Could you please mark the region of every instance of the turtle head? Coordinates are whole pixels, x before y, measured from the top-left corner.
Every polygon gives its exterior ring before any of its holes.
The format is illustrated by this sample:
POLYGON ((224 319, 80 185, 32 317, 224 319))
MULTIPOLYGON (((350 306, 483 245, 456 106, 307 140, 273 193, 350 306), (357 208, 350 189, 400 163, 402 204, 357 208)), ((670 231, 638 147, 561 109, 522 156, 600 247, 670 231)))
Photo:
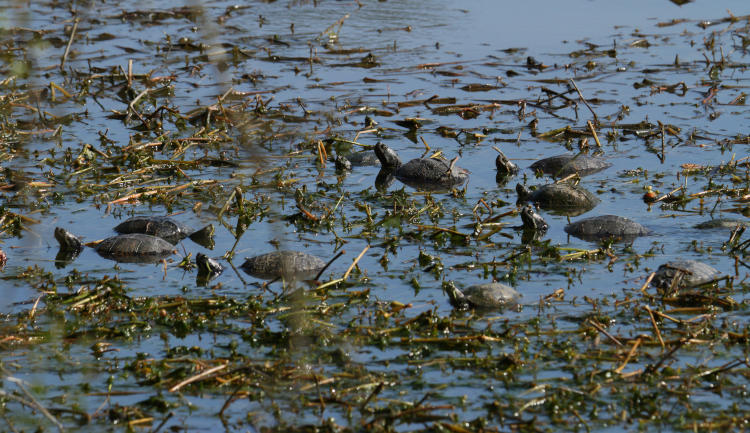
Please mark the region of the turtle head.
POLYGON ((56 227, 54 231, 54 236, 60 245, 60 249, 64 251, 79 252, 83 249, 82 242, 77 237, 66 230, 60 227, 56 227))
POLYGON ((547 229, 548 225, 544 219, 536 212, 531 204, 528 204, 522 208, 520 213, 523 224, 523 230, 543 231, 547 229))
POLYGON ((454 281, 445 281, 442 286, 443 289, 449 299, 449 302, 456 308, 467 308, 469 304, 465 296, 455 285, 454 281))
POLYGON ((385 144, 379 141, 374 147, 374 151, 376 155, 380 161, 383 168, 388 169, 395 169, 399 167, 402 163, 395 151, 390 148, 385 144))
POLYGON ((499 174, 503 174, 508 175, 516 173, 518 170, 518 166, 512 162, 500 151, 496 159, 495 164, 499 174))
POLYGON ((526 198, 531 194, 531 192, 527 187, 522 184, 518 183, 515 188, 518 195, 518 199, 522 201, 527 199, 526 198))

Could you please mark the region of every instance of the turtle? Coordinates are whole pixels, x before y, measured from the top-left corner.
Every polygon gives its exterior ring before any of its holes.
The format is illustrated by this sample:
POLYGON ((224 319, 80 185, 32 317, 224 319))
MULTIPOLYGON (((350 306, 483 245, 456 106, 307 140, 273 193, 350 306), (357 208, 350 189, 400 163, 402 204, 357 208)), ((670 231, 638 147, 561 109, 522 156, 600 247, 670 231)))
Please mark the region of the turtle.
POLYGON ((710 266, 702 262, 688 259, 679 259, 662 264, 657 270, 652 280, 652 284, 661 293, 667 295, 675 292, 679 289, 688 289, 715 281, 722 276, 721 272, 710 266))
POLYGON ((405 184, 418 189, 432 191, 449 189, 464 183, 468 178, 468 171, 455 166, 455 160, 449 162, 439 158, 415 158, 403 164, 395 151, 390 148, 382 142, 378 142, 375 146, 374 151, 381 163, 382 167, 379 177, 388 177, 381 176, 382 172, 389 173, 405 184))
POLYGON ((566 154, 558 155, 538 160, 532 164, 529 168, 536 172, 537 171, 557 177, 565 177, 570 175, 576 173, 580 176, 584 176, 596 173, 612 166, 613 165, 600 157, 590 156, 584 153, 580 153, 576 155, 566 154))
POLYGON ((198 285, 206 285, 207 282, 223 272, 223 266, 217 261, 209 257, 202 253, 197 253, 195 261, 198 269, 197 280, 198 285))
MULTIPOLYGON (((132 263, 148 263, 157 262, 177 252, 174 245, 159 237, 138 233, 132 233, 113 236, 95 243, 86 244, 93 247, 100 256, 121 262, 132 263)), ((61 227, 56 227, 53 234, 61 246, 57 258, 69 261, 75 258, 83 250, 83 243, 77 237, 61 227)))
POLYGON ((579 238, 590 241, 598 241, 604 239, 610 238, 629 241, 641 236, 649 235, 651 231, 645 227, 638 223, 626 218, 614 215, 603 215, 601 216, 593 217, 582 219, 566 225, 564 229, 566 233, 579 238))
POLYGON ((495 309, 505 307, 516 303, 521 296, 518 291, 511 287, 501 283, 496 282, 473 285, 462 290, 457 289, 453 282, 448 282, 444 284, 444 289, 449 298, 450 303, 456 308, 461 309, 473 308, 484 309, 495 309))
POLYGON ((184 224, 169 217, 163 216, 152 216, 148 217, 134 217, 127 219, 118 225, 113 229, 120 234, 132 234, 136 233, 152 235, 163 239, 173 244, 176 244, 186 237, 203 246, 209 248, 213 248, 213 241, 214 227, 211 223, 199 230, 194 230, 184 224))
POLYGON ((579 186, 570 184, 566 182, 543 185, 531 191, 520 183, 516 185, 519 202, 530 202, 537 203, 541 208, 555 211, 557 213, 570 216, 576 216, 586 212, 594 208, 600 201, 597 197, 587 190, 579 186))
POLYGON ((310 254, 296 251, 282 250, 261 255, 246 259, 241 268, 248 274, 255 277, 263 279, 275 279, 279 278, 300 280, 313 279, 327 265, 322 259, 310 254))
POLYGON ((740 226, 746 226, 746 222, 742 220, 737 219, 725 218, 719 218, 706 221, 695 225, 694 228, 701 229, 716 229, 723 228, 734 229, 740 226))

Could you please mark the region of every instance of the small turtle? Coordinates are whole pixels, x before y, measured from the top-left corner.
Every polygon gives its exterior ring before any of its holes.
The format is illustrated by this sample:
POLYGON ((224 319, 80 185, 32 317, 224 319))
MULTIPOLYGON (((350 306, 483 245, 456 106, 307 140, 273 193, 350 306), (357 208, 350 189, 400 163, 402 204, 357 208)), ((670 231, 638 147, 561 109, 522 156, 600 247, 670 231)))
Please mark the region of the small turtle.
POLYGON ((292 251, 277 251, 250 258, 246 258, 245 262, 240 266, 244 271, 252 276, 263 279, 273 279, 282 278, 287 279, 302 280, 314 278, 326 265, 324 261, 313 255, 302 252, 292 251))
POLYGON ((535 162, 529 167, 533 170, 542 172, 557 177, 565 177, 575 173, 581 176, 584 176, 596 173, 612 166, 612 164, 599 157, 586 155, 588 154, 580 153, 576 155, 564 154, 542 159, 535 162))
POLYGON ((520 214, 523 224, 523 230, 544 231, 548 229, 548 225, 544 219, 536 212, 531 204, 528 204, 522 208, 520 214))
POLYGON ((521 296, 514 288, 497 282, 474 285, 466 288, 462 291, 455 287, 454 282, 448 282, 444 284, 444 289, 449 298, 450 303, 456 308, 463 309, 469 308, 490 309, 495 309, 505 307, 516 303, 521 296))
POLYGON ((449 162, 443 159, 433 158, 422 158, 412 159, 403 165, 396 152, 380 141, 375 147, 375 153, 382 165, 381 171, 389 172, 402 182, 417 189, 428 190, 445 190, 464 183, 468 178, 468 171, 455 166, 455 160, 449 162))
POLYGON ((518 172, 518 166, 514 163, 509 160, 501 151, 497 150, 498 152, 495 162, 496 167, 498 176, 502 175, 509 176, 514 174, 518 172))
POLYGON ((706 221, 695 225, 694 227, 698 229, 716 229, 723 228, 734 229, 740 226, 745 226, 747 225, 745 221, 737 219, 723 218, 719 218, 706 221))
POLYGON ((213 242, 214 226, 210 224, 199 230, 194 230, 184 224, 169 217, 161 216, 154 216, 150 217, 137 217, 129 218, 118 225, 113 229, 120 234, 127 234, 138 233, 156 236, 165 240, 173 244, 177 243, 186 237, 201 245, 209 248, 213 248, 213 242))
POLYGON ((558 183, 543 185, 532 191, 520 183, 516 185, 516 190, 518 194, 519 202, 528 202, 537 203, 541 208, 552 210, 563 215, 574 216, 584 213, 594 208, 600 201, 597 197, 587 190, 581 187, 567 183, 558 183))
POLYGON ((629 241, 634 239, 639 236, 649 235, 652 232, 640 224, 626 218, 613 215, 604 215, 595 217, 587 218, 568 224, 564 229, 566 233, 588 241, 597 241, 609 238, 615 238, 620 240, 629 241))
POLYGON ((704 263, 694 260, 681 259, 668 262, 660 266, 656 272, 654 277, 652 283, 662 294, 667 295, 675 292, 679 289, 687 289, 709 283, 716 280, 722 276, 720 272, 714 268, 704 263))
MULTIPOLYGON (((93 247, 100 256, 121 262, 144 263, 157 262, 175 253, 174 245, 161 238, 145 234, 136 233, 113 236, 96 243, 87 244, 93 247)), ((82 242, 75 236, 63 228, 57 227, 53 233, 60 245, 59 257, 75 258, 83 248, 82 242)))

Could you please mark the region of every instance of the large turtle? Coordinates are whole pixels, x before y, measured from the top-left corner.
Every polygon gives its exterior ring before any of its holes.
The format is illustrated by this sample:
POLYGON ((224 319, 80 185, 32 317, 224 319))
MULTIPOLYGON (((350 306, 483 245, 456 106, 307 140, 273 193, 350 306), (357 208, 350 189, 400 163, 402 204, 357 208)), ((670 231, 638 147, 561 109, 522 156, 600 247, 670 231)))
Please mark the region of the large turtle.
POLYGON ((468 287, 463 290, 458 289, 453 282, 448 282, 444 284, 444 289, 449 298, 450 303, 456 308, 464 309, 468 308, 491 309, 495 309, 505 307, 514 304, 520 299, 521 295, 512 287, 496 282, 480 284, 468 287))
POLYGON ((287 280, 305 280, 314 278, 326 265, 323 260, 313 255, 302 252, 282 250, 265 254, 250 258, 247 258, 241 267, 245 272, 252 276, 263 279, 272 279, 283 278, 287 280))
POLYGON ((141 233, 156 236, 165 240, 173 244, 177 243, 186 237, 201 245, 209 248, 213 248, 213 241, 214 227, 211 223, 199 230, 194 230, 186 225, 169 217, 163 216, 153 216, 149 217, 136 217, 130 218, 117 225, 114 229, 117 233, 122 234, 141 233))
MULTIPOLYGON (((86 244, 94 248, 97 253, 103 257, 121 262, 142 263, 151 263, 159 261, 177 252, 174 245, 159 237, 145 234, 135 233, 109 237, 99 242, 86 244)), ((79 254, 83 248, 83 243, 77 237, 61 227, 57 227, 53 233, 60 246, 58 258, 61 262, 69 262, 79 254)))
POLYGON ((566 182, 549 184, 538 187, 533 192, 520 183, 516 185, 516 189, 519 202, 528 202, 537 203, 541 208, 551 210, 564 215, 572 216, 576 216, 586 212, 594 208, 600 201, 597 197, 587 190, 579 186, 570 184, 566 182))
POLYGON ((597 241, 605 239, 613 239, 617 240, 630 241, 640 236, 648 235, 652 232, 645 227, 638 223, 626 218, 613 215, 605 215, 578 220, 569 224, 564 228, 565 232, 573 236, 590 241, 597 241))
POLYGON ((714 268, 704 263, 695 260, 683 259, 679 259, 662 264, 656 272, 652 282, 659 292, 665 295, 673 294, 680 289, 688 289, 715 281, 723 275, 714 268))
POLYGON ((529 167, 533 170, 537 171, 557 177, 565 177, 575 173, 581 176, 589 175, 603 170, 613 165, 602 158, 581 153, 576 155, 564 154, 542 159, 535 162, 529 167))
POLYGON ((439 158, 419 158, 413 159, 404 164, 401 161, 396 152, 380 141, 375 146, 374 151, 381 163, 382 169, 378 176, 381 182, 391 174, 404 183, 415 188, 429 191, 450 189, 464 183, 468 178, 468 171, 455 166, 455 160, 449 161, 439 158))

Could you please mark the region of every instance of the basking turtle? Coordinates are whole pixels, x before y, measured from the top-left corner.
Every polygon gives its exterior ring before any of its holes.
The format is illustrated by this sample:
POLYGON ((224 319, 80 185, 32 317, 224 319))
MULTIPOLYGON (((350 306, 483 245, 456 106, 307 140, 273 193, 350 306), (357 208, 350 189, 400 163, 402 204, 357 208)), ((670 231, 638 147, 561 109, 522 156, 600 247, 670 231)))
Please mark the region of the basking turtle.
POLYGON ((136 217, 130 218, 117 225, 114 229, 117 233, 124 234, 138 233, 156 236, 165 240, 173 244, 177 243, 186 237, 203 246, 209 248, 213 248, 213 242, 214 226, 210 224, 199 230, 194 230, 184 224, 169 217, 163 216, 154 216, 150 217, 136 217))
POLYGON ((557 177, 565 177, 575 173, 581 176, 589 175, 603 170, 613 165, 602 158, 581 153, 576 155, 564 154, 542 159, 535 162, 529 167, 533 170, 542 172, 557 177))
POLYGON ((695 260, 679 259, 662 264, 655 273, 652 283, 658 290, 662 294, 667 295, 675 292, 679 289, 687 289, 709 283, 720 278, 722 274, 714 268, 704 263, 695 260))
POLYGON ((716 229, 723 228, 734 229, 740 226, 745 226, 747 225, 745 221, 737 219, 723 218, 719 218, 706 221, 695 225, 694 227, 698 229, 716 229))
POLYGON ((579 215, 592 209, 601 201, 590 192, 582 187, 563 182, 564 183, 558 183, 543 185, 531 191, 520 183, 516 185, 519 202, 528 202, 537 203, 541 208, 551 210, 564 215, 573 216, 579 215))
POLYGON ((279 278, 301 280, 312 279, 326 266, 325 262, 316 256, 302 252, 292 251, 277 251, 250 258, 247 258, 241 267, 245 272, 252 276, 263 279, 275 279, 279 278))
POLYGON ((445 190, 464 183, 468 178, 468 171, 455 166, 455 160, 449 162, 443 159, 435 158, 414 158, 403 165, 396 152, 383 143, 379 142, 375 146, 374 151, 382 166, 381 172, 391 173, 402 182, 414 188, 425 190, 445 190))
POLYGON ((521 296, 514 288, 497 282, 474 285, 467 288, 462 291, 455 287, 454 282, 448 282, 444 285, 444 289, 449 298, 450 303, 456 308, 463 309, 469 308, 492 309, 505 307, 516 303, 521 296))
MULTIPOLYGON (((96 243, 86 244, 93 247, 100 256, 121 262, 144 263, 157 262, 175 253, 174 245, 161 238, 147 234, 133 233, 113 236, 96 243)), ((83 248, 82 242, 74 235, 62 228, 57 227, 53 233, 60 246, 60 252, 58 258, 69 262, 78 255, 83 248)))
POLYGON ((595 217, 587 218, 568 224, 564 229, 570 235, 589 241, 598 241, 603 239, 612 238, 627 241, 632 240, 639 236, 649 235, 652 232, 640 224, 626 218, 613 215, 604 215, 595 217))

